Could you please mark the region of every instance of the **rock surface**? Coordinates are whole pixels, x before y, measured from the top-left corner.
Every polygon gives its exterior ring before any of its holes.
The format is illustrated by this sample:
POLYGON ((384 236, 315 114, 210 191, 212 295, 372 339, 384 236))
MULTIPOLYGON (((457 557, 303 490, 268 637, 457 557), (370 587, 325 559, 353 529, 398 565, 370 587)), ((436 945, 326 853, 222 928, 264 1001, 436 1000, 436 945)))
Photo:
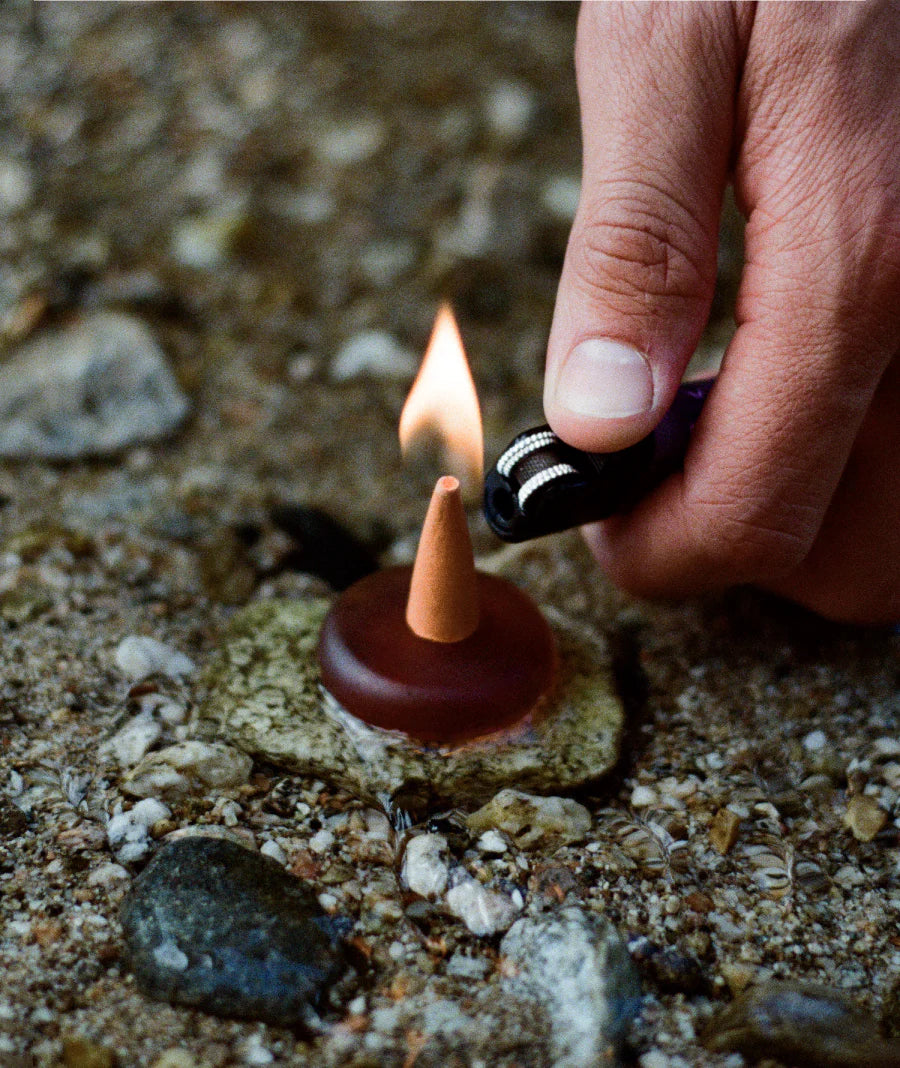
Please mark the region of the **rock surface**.
POLYGON ((322 912, 311 889, 273 861, 223 839, 199 838, 181 838, 162 847, 136 882, 121 912, 128 962, 142 991, 152 998, 190 1006, 218 1015, 252 1018, 287 1027, 317 1027, 317 1007, 328 989, 348 969, 337 925, 322 912))
POLYGON ((19 348, 0 368, 0 456, 19 459, 36 458, 67 460, 85 456, 109 455, 133 444, 160 440, 175 430, 188 413, 188 402, 174 378, 153 335, 141 321, 118 313, 93 313, 65 330, 43 334, 19 348))
POLYGON ((900 1041, 886 1041, 879 1034, 877 1021, 838 991, 821 985, 787 981, 773 981, 750 988, 712 1021, 704 1036, 705 1047, 714 1052, 738 1052, 750 1059, 770 1058, 790 1064, 815 1065, 819 1068, 900 1068, 900 1041))
POLYGON ((504 987, 511 993, 532 998, 545 1009, 552 1029, 550 1038, 554 1068, 588 1068, 619 1063, 617 1053, 630 1020, 636 1016, 641 1003, 638 978, 624 942, 612 925, 601 916, 571 906, 554 913, 517 920, 501 942, 501 952, 508 962, 504 987))
POLYGON ((247 782, 253 762, 245 753, 224 744, 189 740, 149 753, 128 774, 122 782, 122 789, 130 795, 140 797, 175 797, 185 795, 195 790, 211 787, 220 792, 231 790, 247 782))
POLYGON ((502 744, 492 737, 451 749, 421 746, 396 733, 371 728, 345 713, 330 697, 323 698, 315 649, 328 601, 312 600, 274 600, 251 605, 233 619, 219 654, 207 675, 209 694, 199 711, 221 737, 251 754, 298 772, 319 776, 365 798, 382 802, 403 797, 403 804, 428 806, 443 801, 464 805, 483 804, 500 789, 514 784, 535 793, 551 793, 593 782, 611 769, 618 757, 624 723, 624 711, 614 688, 605 640, 597 631, 570 623, 556 613, 548 616, 557 636, 561 660, 560 679, 546 710, 529 727, 502 735, 502 744))
POLYGON ((466 822, 471 832, 480 833, 492 828, 503 831, 510 835, 520 849, 549 848, 577 841, 584 838, 591 826, 592 820, 590 812, 581 804, 569 798, 534 796, 509 788, 499 792, 490 802, 470 815, 466 822))

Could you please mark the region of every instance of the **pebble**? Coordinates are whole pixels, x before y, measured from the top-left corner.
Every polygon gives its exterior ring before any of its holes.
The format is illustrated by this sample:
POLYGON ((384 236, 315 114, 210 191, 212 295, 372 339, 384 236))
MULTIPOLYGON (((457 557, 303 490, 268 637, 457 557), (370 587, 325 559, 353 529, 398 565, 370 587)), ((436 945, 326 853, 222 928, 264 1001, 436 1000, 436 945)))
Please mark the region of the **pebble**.
POLYGON ((267 840, 260 848, 260 853, 274 860, 283 866, 287 863, 287 858, 285 852, 277 842, 273 840, 267 840))
POLYGON ((737 841, 741 823, 740 817, 734 812, 727 808, 721 808, 716 813, 710 826, 709 835, 710 843, 715 850, 722 855, 727 854, 737 841))
POLYGON ((447 892, 445 901, 450 913, 460 919, 473 934, 482 937, 491 935, 507 930, 517 917, 520 909, 509 896, 487 889, 473 877, 465 877, 447 892))
POLYGON ((363 162, 373 156, 380 148, 384 142, 387 132, 384 124, 380 119, 372 118, 331 127, 320 136, 315 147, 316 153, 324 162, 337 166, 349 166, 363 162))
POLYGON ((132 718, 99 748, 101 756, 109 753, 120 767, 131 767, 138 763, 159 739, 162 734, 162 727, 150 713, 143 713, 132 718))
POLYGON ((214 213, 209 215, 188 218, 180 221, 173 228, 170 240, 170 251, 176 261, 186 267, 197 270, 212 270, 222 266, 228 259, 232 244, 243 223, 240 213, 214 213))
POLYGON ((77 324, 60 331, 46 331, 19 347, 0 367, 0 455, 10 458, 66 460, 86 456, 113 454, 136 443, 156 441, 169 436, 188 414, 188 402, 166 364, 164 354, 147 326, 136 318, 119 313, 99 312, 84 316, 77 324))
POLYGON ((871 842, 887 824, 888 818, 888 813, 880 807, 875 799, 867 795, 857 794, 849 800, 843 819, 844 824, 852 833, 855 838, 862 842, 871 842))
POLYGON ((406 844, 401 873, 401 879, 404 886, 423 897, 434 899, 443 894, 447 887, 450 873, 448 860, 449 852, 447 838, 432 832, 411 837, 406 844))
POLYGON ((535 95, 527 86, 513 82, 501 82, 492 87, 485 100, 485 116, 489 129, 499 138, 510 141, 520 140, 529 130, 536 111, 537 100, 535 95))
POLYGON ((413 353, 398 342, 392 335, 380 330, 368 330, 359 333, 348 339, 335 354, 330 366, 330 377, 337 382, 344 382, 365 375, 376 377, 406 379, 414 376, 419 362, 413 353))
POLYGON ((447 962, 445 971, 447 975, 465 979, 478 980, 486 979, 492 969, 492 965, 490 961, 482 957, 473 957, 457 951, 447 962))
POLYGON ((62 1065, 66 1068, 113 1068, 116 1064, 116 1058, 114 1052, 110 1049, 81 1036, 64 1036, 62 1040, 62 1065))
POLYGON ((129 880, 130 876, 127 870, 119 864, 107 862, 91 871, 87 878, 87 885, 93 887, 102 887, 107 888, 119 882, 125 882, 129 880))
POLYGON ((651 787, 644 785, 638 785, 633 790, 630 799, 630 804, 635 808, 644 808, 653 806, 659 804, 659 796, 656 790, 651 787))
POLYGON ((216 1015, 256 1019, 278 1026, 316 1029, 321 1024, 316 1010, 328 988, 347 970, 347 959, 340 937, 341 924, 321 912, 311 889, 271 860, 222 839, 187 838, 164 844, 138 878, 121 912, 127 957, 140 989, 151 998, 194 1007, 216 1015))
POLYGON ((535 796, 510 788, 501 791, 488 803, 468 817, 467 826, 475 835, 492 828, 510 834, 517 847, 525 850, 560 846, 583 839, 589 830, 592 822, 591 814, 583 805, 569 798, 535 796))
POLYGON ((156 674, 175 680, 179 680, 195 672, 195 665, 186 655, 155 639, 149 637, 132 635, 124 638, 117 647, 115 657, 117 666, 130 682, 136 683, 156 674))
POLYGON ((811 753, 818 752, 826 748, 828 742, 827 737, 822 730, 818 729, 809 733, 803 738, 802 743, 804 749, 811 753))
POLYGON ((822 986, 791 981, 773 981, 752 987, 713 1019, 703 1037, 704 1046, 714 1052, 738 1052, 752 1060, 770 1058, 790 1064, 814 1065, 818 1068, 900 1068, 900 1043, 887 1041, 879 1037, 877 1021, 836 990, 822 986))
POLYGON ((212 743, 188 740, 148 754, 128 774, 122 782, 123 791, 136 797, 178 797, 206 788, 212 788, 220 792, 231 790, 244 784, 249 778, 252 766, 251 758, 233 747, 220 743, 212 743))
POLYGON ((548 213, 561 222, 568 223, 574 219, 580 198, 581 190, 581 183, 579 177, 575 176, 562 175, 553 177, 546 182, 541 191, 541 201, 548 213))
POLYGON ((481 834, 476 843, 477 848, 483 853, 491 855, 502 855, 507 852, 508 846, 506 839, 497 830, 491 829, 481 834))
POLYGON ((133 863, 143 858, 150 849, 149 830, 156 822, 168 818, 171 814, 170 809, 156 798, 146 798, 136 804, 129 810, 112 816, 106 826, 106 835, 108 843, 115 851, 117 859, 122 863, 133 863))
POLYGON ((151 1064, 151 1068, 199 1068, 198 1063, 191 1053, 185 1050, 174 1047, 160 1054, 151 1064))
POLYGON ((625 944, 614 927, 604 917, 572 906, 557 911, 516 921, 504 938, 500 948, 505 961, 504 988, 533 1000, 544 1008, 552 1028, 550 1039, 554 1068, 586 1068, 611 1063, 608 1050, 620 1048, 629 1021, 638 1014, 641 1001, 639 981, 625 944))
POLYGON ((31 203, 33 192, 33 180, 31 172, 27 165, 21 161, 4 155, 0 160, 0 213, 7 215, 25 208, 31 203))

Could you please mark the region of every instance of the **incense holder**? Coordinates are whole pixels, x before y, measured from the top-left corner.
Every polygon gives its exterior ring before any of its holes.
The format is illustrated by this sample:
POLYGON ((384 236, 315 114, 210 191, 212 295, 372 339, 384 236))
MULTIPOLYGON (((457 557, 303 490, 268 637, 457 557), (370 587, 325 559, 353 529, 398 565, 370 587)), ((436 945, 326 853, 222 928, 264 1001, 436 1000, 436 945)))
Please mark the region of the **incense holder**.
POLYGON ((625 722, 623 705, 615 690, 606 640, 600 631, 569 619, 548 606, 542 608, 556 640, 559 661, 556 682, 551 692, 518 723, 489 735, 451 744, 424 743, 397 731, 370 726, 345 711, 323 687, 316 651, 322 626, 332 602, 325 599, 264 601, 250 606, 234 616, 221 648, 206 672, 207 695, 198 712, 210 733, 258 758, 294 772, 322 779, 376 804, 425 811, 440 805, 478 806, 506 786, 544 795, 575 789, 601 779, 618 761, 625 722))

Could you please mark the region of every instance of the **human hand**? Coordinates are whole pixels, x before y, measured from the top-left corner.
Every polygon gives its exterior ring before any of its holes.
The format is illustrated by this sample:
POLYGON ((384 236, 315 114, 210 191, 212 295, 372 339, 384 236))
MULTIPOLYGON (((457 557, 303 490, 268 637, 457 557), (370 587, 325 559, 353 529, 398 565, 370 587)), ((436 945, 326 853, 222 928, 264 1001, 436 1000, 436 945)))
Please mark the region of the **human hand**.
POLYGON ((744 267, 736 309, 737 330, 693 436, 684 467, 632 511, 587 529, 590 546, 615 583, 642 596, 680 596, 745 582, 773 590, 831 618, 870 624, 900 619, 900 9, 888 0, 860 4, 583 4, 576 52, 584 141, 583 192, 567 250, 548 350, 545 408, 551 427, 572 445, 597 452, 626 447, 650 431, 667 409, 706 322, 713 291, 722 194, 730 173, 747 223, 744 267))

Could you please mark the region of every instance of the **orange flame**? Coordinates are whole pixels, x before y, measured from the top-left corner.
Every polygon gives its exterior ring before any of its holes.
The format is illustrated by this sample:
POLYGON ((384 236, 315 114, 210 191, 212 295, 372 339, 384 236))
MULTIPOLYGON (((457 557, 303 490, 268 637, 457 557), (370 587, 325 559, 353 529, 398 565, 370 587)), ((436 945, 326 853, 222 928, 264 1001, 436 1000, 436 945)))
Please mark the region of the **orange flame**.
POLYGON ((439 310, 422 364, 402 410, 399 426, 400 447, 405 456, 425 438, 436 437, 443 445, 443 458, 447 473, 456 475, 464 486, 473 488, 480 485, 483 475, 483 435, 480 409, 476 390, 466 358, 462 339, 451 308, 446 302, 439 310))

